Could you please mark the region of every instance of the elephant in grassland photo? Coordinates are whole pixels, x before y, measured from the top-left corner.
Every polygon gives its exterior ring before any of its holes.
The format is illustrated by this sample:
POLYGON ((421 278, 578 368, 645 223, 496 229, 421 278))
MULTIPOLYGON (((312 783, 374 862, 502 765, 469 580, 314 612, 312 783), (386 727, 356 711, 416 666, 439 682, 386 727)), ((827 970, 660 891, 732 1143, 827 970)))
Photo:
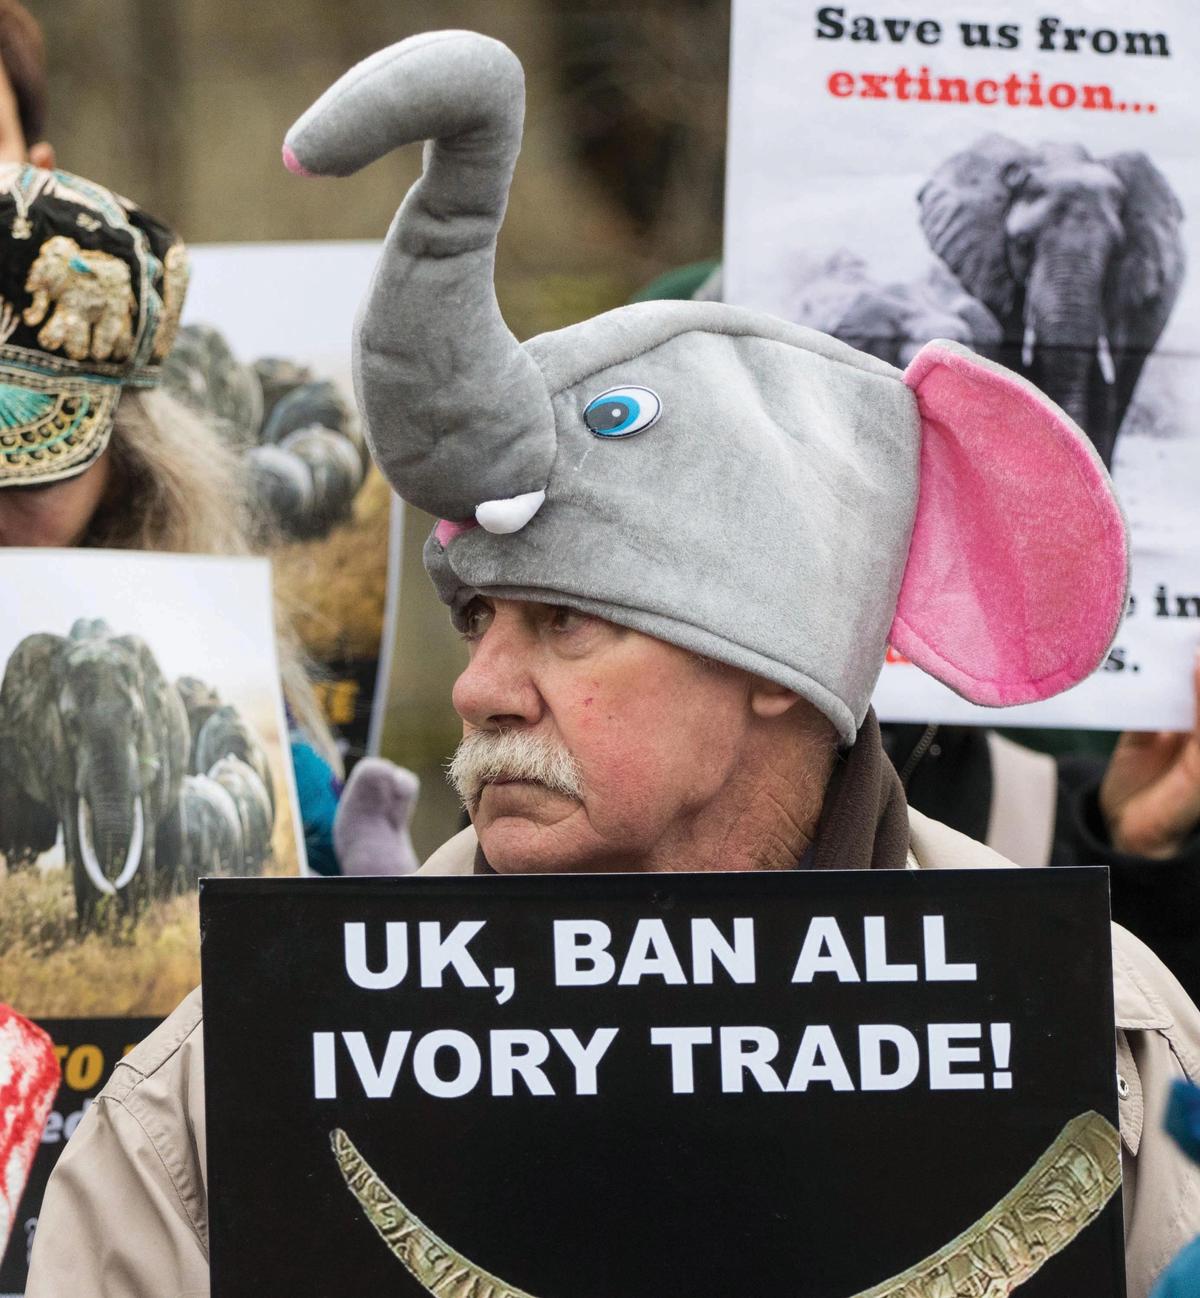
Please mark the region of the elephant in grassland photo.
POLYGON ((270 766, 262 743, 252 727, 232 705, 220 705, 206 717, 196 733, 193 751, 191 770, 193 774, 207 774, 223 758, 228 756, 237 757, 257 774, 267 794, 273 816, 275 804, 273 782, 270 766))
POLYGON ((262 444, 283 444, 291 434, 304 429, 319 427, 340 434, 357 450, 365 468, 370 458, 355 415, 333 382, 326 380, 314 380, 310 378, 279 396, 268 415, 264 419, 259 440, 262 444))
POLYGON ((172 396, 212 423, 241 458, 246 472, 250 530, 259 546, 270 546, 280 540, 316 541, 350 518, 355 499, 369 468, 369 454, 356 416, 333 382, 314 379, 309 368, 281 358, 264 358, 252 364, 239 363, 225 338, 212 326, 194 324, 183 327, 163 368, 164 387, 172 396))
POLYGON ((196 741, 204 724, 223 704, 218 691, 199 678, 191 676, 184 676, 176 679, 175 686, 184 704, 187 715, 190 735, 188 770, 194 773, 200 771, 195 759, 196 741))
MULTIPOLYGON (((286 536, 298 540, 321 538, 350 517, 354 502, 369 465, 369 456, 355 416, 333 382, 306 380, 278 394, 262 426, 259 446, 249 453, 254 495, 264 520, 273 522, 286 536)), ((282 362, 273 362, 278 379, 286 372, 282 362)))
POLYGON ((271 841, 274 822, 274 813, 271 801, 263 781, 255 770, 238 756, 223 756, 209 771, 209 777, 228 793, 236 807, 241 830, 242 844, 242 858, 239 873, 256 874, 271 854, 271 841))
POLYGON ((247 475, 250 528, 260 546, 281 540, 318 540, 350 518, 356 497, 369 469, 369 455, 356 416, 333 382, 314 379, 307 368, 279 358, 265 358, 251 366, 239 363, 221 335, 209 326, 191 325, 184 328, 164 367, 164 382, 170 393, 213 423, 242 458, 247 475))
POLYGON ((934 338, 948 338, 987 353, 1001 341, 1001 326, 984 306, 964 291, 943 266, 934 263, 922 277, 906 282, 881 283, 871 278, 863 260, 842 249, 822 263, 803 265, 787 314, 791 320, 826 333, 903 369, 923 344, 934 338))
POLYGON ((258 378, 263 402, 262 427, 266 428, 276 406, 288 393, 301 386, 314 381, 314 374, 308 366, 288 358, 276 357, 261 357, 252 364, 258 378))
POLYGON ((202 324, 190 324, 180 329, 174 344, 163 365, 163 386, 174 398, 212 423, 227 443, 240 452, 256 444, 263 415, 263 393, 255 368, 238 362, 224 336, 213 327, 202 324))
POLYGON ((253 533, 260 543, 269 543, 278 532, 287 537, 302 537, 309 529, 315 491, 311 468, 297 456, 273 444, 252 447, 247 453, 245 462, 249 477, 250 496, 254 506, 253 533))
POLYGON ((350 518, 355 497, 365 475, 365 469, 359 453, 354 444, 341 434, 319 426, 312 426, 289 434, 279 445, 280 449, 294 456, 308 468, 313 487, 308 529, 318 536, 325 535, 334 527, 350 518))
POLYGON ((99 903, 111 900, 122 914, 137 914, 155 891, 156 841, 160 827, 175 808, 186 769, 189 733, 185 708, 177 690, 165 679, 149 647, 137 636, 116 636, 103 620, 79 619, 66 637, 45 633, 30 635, 19 643, 8 660, 0 690, 7 772, 22 797, 53 815, 63 834, 67 866, 72 871, 80 927, 94 925, 99 903))
POLYGON ((9 871, 32 866, 40 855, 54 847, 57 840, 59 827, 57 816, 53 810, 27 796, 17 778, 17 746, 6 737, 3 714, 0 710, 0 857, 9 871))
POLYGON ((1052 143, 1033 148, 993 133, 946 160, 918 192, 919 218, 929 244, 968 293, 980 301, 1000 323, 1004 340, 997 359, 1026 376, 1067 411, 1091 438, 1105 464, 1111 467, 1115 440, 1146 359, 1165 327, 1183 281, 1185 262, 1180 227, 1184 214, 1170 183, 1144 153, 1130 150, 1095 160, 1078 144, 1052 143))
POLYGON ((176 808, 160 835, 160 852, 171 864, 171 877, 163 881, 161 891, 169 893, 191 891, 202 876, 238 874, 243 872, 245 857, 241 814, 233 795, 221 784, 207 775, 187 775, 183 780, 176 808))

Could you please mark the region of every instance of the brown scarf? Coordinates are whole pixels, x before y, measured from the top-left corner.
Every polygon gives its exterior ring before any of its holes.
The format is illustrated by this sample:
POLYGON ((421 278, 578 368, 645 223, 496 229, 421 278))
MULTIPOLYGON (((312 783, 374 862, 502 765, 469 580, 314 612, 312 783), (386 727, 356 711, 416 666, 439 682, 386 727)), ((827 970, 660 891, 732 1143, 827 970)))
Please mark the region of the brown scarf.
MULTIPOLYGON (((896 771, 883 752, 879 727, 873 709, 869 709, 853 747, 838 759, 828 786, 812 849, 805 855, 800 868, 827 869, 905 869, 910 841, 905 795, 896 771)), ((481 849, 477 846, 473 873, 494 874, 481 849)))
POLYGON ((905 869, 909 844, 909 829, 904 791, 896 771, 883 752, 879 727, 873 708, 869 709, 852 748, 839 758, 828 786, 812 849, 806 864, 815 869, 905 869))

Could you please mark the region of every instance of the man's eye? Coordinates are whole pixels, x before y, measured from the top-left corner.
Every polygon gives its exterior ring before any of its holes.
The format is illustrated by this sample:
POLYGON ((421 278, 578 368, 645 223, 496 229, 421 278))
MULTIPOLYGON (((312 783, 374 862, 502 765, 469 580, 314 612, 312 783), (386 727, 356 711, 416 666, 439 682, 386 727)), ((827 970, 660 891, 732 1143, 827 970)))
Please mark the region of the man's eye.
POLYGON ((570 632, 590 620, 590 616, 568 607, 558 606, 553 609, 550 620, 551 629, 557 632, 570 632))
POLYGON ((487 629, 492 619, 492 609, 480 600, 474 600, 464 608, 462 619, 463 629, 462 634, 469 640, 479 639, 487 629))

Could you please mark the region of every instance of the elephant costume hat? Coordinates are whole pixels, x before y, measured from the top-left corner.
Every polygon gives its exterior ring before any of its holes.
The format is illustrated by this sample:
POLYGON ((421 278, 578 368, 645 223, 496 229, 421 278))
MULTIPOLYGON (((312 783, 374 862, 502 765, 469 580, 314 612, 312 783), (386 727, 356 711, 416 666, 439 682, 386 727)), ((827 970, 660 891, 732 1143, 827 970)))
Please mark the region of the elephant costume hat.
POLYGON ((903 372, 817 332, 719 303, 656 302, 631 305, 519 344, 502 321, 493 286, 494 252, 523 128, 521 64, 504 45, 472 32, 442 32, 413 37, 373 55, 343 76, 291 127, 284 162, 298 173, 347 175, 405 143, 427 140, 424 171, 397 214, 355 331, 355 382, 372 451, 400 496, 441 518, 427 544, 425 562, 441 597, 459 615, 474 594, 542 600, 574 607, 789 686, 818 707, 850 744, 867 710, 888 643, 970 700, 998 706, 1043 698, 1077 683, 1102 661, 1124 609, 1128 560, 1124 524, 1106 473, 1080 430, 1028 382, 950 342, 931 342, 903 372))
POLYGON ((78 475, 91 465, 107 446, 122 387, 154 387, 177 328, 188 280, 188 253, 176 235, 133 203, 88 180, 61 171, 8 162, 0 165, 0 487, 48 484, 78 475))

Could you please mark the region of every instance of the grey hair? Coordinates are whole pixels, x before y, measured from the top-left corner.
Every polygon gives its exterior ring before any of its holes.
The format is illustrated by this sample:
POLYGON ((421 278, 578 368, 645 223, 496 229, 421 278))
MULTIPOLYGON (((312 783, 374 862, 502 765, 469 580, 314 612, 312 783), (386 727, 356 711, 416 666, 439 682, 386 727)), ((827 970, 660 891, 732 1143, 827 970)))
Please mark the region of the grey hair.
MULTIPOLYGON (((209 423, 161 390, 140 391, 126 388, 119 400, 109 449, 112 471, 107 491, 83 539, 85 546, 181 553, 248 555, 246 475, 238 455, 209 423)), ((284 696, 295 721, 340 777, 342 770, 341 757, 312 687, 312 668, 293 629, 292 615, 276 592, 275 623, 284 696)))

